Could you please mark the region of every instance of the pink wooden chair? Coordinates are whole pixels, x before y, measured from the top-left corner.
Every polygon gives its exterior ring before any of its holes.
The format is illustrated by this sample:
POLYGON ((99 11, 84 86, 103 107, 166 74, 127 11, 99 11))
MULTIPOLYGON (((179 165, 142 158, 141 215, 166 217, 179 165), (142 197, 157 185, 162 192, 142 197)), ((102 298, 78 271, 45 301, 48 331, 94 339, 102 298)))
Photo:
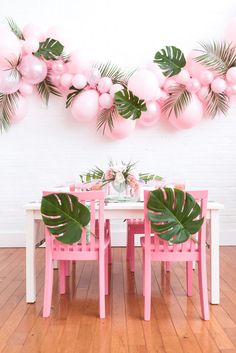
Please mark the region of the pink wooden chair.
MULTIPOLYGON (((80 243, 64 244, 55 239, 45 226, 46 247, 45 266, 44 304, 43 309, 43 316, 47 318, 50 314, 53 282, 53 260, 59 260, 59 288, 61 294, 65 293, 65 279, 68 260, 96 260, 99 264, 99 302, 100 318, 105 318, 105 297, 108 293, 108 248, 110 240, 109 235, 104 232, 104 193, 101 191, 91 191, 87 192, 71 192, 74 196, 78 197, 79 202, 90 206, 91 217, 89 226, 91 231, 89 242, 87 239, 86 230, 84 227, 82 234, 80 243), (95 205, 96 207, 96 215, 95 212, 95 205)), ((44 196, 48 195, 51 192, 44 192, 44 196)))
MULTIPOLYGON (((190 239, 186 242, 181 244, 169 244, 168 242, 161 239, 156 235, 151 236, 152 231, 150 222, 148 218, 148 213, 147 204, 149 197, 150 191, 145 191, 144 196, 144 212, 145 218, 144 222, 145 230, 145 236, 141 238, 141 244, 143 251, 143 283, 144 305, 144 320, 150 320, 151 298, 151 261, 166 261, 171 262, 182 261, 186 261, 187 283, 187 295, 192 296, 192 274, 193 276, 192 265, 193 261, 197 261, 198 267, 199 290, 202 316, 203 320, 209 320, 209 309, 207 285, 206 258, 206 222, 205 220, 198 234, 198 241, 197 243, 190 239)), ((208 191, 204 190, 202 191, 188 191, 200 205, 201 209, 201 217, 206 217, 208 191)))

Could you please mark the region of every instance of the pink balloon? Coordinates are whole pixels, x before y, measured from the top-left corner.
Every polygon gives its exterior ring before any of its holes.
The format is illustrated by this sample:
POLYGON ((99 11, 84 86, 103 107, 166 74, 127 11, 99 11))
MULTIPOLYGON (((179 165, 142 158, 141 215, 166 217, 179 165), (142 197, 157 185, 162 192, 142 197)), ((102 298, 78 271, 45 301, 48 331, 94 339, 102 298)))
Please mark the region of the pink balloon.
POLYGON ((24 53, 29 54, 33 54, 31 53, 37 52, 37 51, 39 48, 39 42, 36 38, 30 37, 24 41, 23 44, 22 49, 23 47, 24 53))
POLYGON ((219 94, 219 93, 223 93, 226 88, 226 81, 224 79, 220 78, 216 78, 216 80, 215 78, 211 84, 211 87, 212 91, 219 94))
POLYGON ((27 55, 23 57, 19 66, 19 70, 23 77, 25 81, 26 81, 31 84, 36 84, 41 82, 46 78, 47 74, 47 66, 44 61, 43 61, 36 57, 32 55, 27 55))
POLYGON ((68 35, 66 29, 59 25, 53 25, 47 30, 46 35, 47 38, 51 38, 56 40, 60 42, 63 45, 67 44, 68 40, 68 35))
POLYGON ((205 86, 203 87, 199 90, 197 94, 198 98, 202 101, 206 101, 205 100, 209 92, 208 87, 205 86))
POLYGON ((19 72, 13 69, 9 69, 7 70, 0 71, 0 93, 6 94, 10 94, 15 92, 18 91, 20 84, 20 77, 19 72))
POLYGON ((233 84, 236 84, 236 67, 232 67, 227 71, 226 75, 227 81, 233 84))
POLYGON ((162 87, 164 85, 166 78, 163 74, 160 68, 156 63, 152 62, 150 63, 145 67, 149 70, 153 72, 156 76, 160 87, 162 87))
POLYGON ((87 73, 87 80, 89 84, 92 88, 95 88, 98 83, 99 82, 101 78, 101 74, 99 70, 97 69, 93 69, 87 73))
POLYGON ((53 85, 57 87, 61 86, 60 85, 60 82, 61 76, 57 74, 51 74, 50 76, 50 80, 53 85))
POLYGON ((57 60, 53 62, 51 66, 51 68, 53 72, 53 73, 57 74, 61 74, 60 75, 64 73, 65 71, 65 66, 62 60, 57 60))
POLYGON ((19 39, 9 30, 8 30, 4 27, 0 27, 0 67, 1 69, 5 69, 10 68, 10 64, 9 64, 8 60, 17 60, 21 54, 21 43, 19 39))
POLYGON ((20 83, 19 90, 22 96, 27 96, 32 94, 33 92, 33 86, 29 84, 23 80, 21 80, 20 83))
POLYGON ((188 70, 191 76, 196 78, 200 78, 202 72, 206 70, 206 67, 203 65, 199 63, 194 60, 195 58, 201 55, 201 52, 194 50, 192 50, 188 56, 187 58, 186 67, 188 70))
POLYGON ((172 91, 172 90, 177 84, 174 78, 168 78, 168 80, 167 78, 163 87, 163 90, 167 92, 168 93, 172 91))
POLYGON ((187 82, 186 88, 188 91, 189 92, 194 93, 198 92, 201 87, 199 80, 195 78, 191 78, 188 83, 187 82))
POLYGON ((99 98, 99 104, 102 109, 108 109, 112 107, 113 103, 113 99, 110 94, 106 93, 103 93, 99 98))
POLYGON ((96 119, 99 109, 99 95, 97 91, 95 90, 90 89, 82 92, 74 98, 71 108, 72 115, 74 119, 80 122, 87 122, 96 119))
POLYGON ((23 31, 23 35, 25 39, 32 38, 32 37, 38 40, 39 42, 44 41, 45 37, 45 34, 43 30, 38 26, 34 24, 28 24, 24 26, 23 31))
POLYGON ((171 125, 178 129, 187 129, 191 128, 196 125, 200 122, 203 116, 203 106, 202 104, 195 94, 192 94, 192 97, 190 102, 183 112, 182 112, 177 118, 173 111, 172 112, 169 118, 169 123, 170 121, 171 125))
POLYGON ((113 139, 122 139, 128 137, 134 130, 136 125, 136 121, 131 119, 125 119, 119 115, 114 119, 114 126, 111 132, 108 126, 107 126, 105 130, 105 134, 108 138, 113 139))
POLYGON ((134 74, 129 78, 128 85, 128 89, 133 92, 133 94, 140 98, 145 100, 148 101, 155 99, 156 92, 159 88, 159 84, 157 78, 153 72, 147 69, 142 68, 134 72, 134 74))
POLYGON ((112 82, 111 78, 107 77, 103 77, 99 80, 98 85, 98 89, 100 93, 106 93, 110 91, 108 90, 110 90, 112 86, 112 82))
POLYGON ((86 87, 87 83, 87 78, 84 76, 86 75, 78 74, 73 77, 72 82, 73 86, 78 89, 84 89, 82 88, 86 87))
POLYGON ((175 76, 175 79, 177 83, 182 84, 184 85, 188 83, 190 79, 190 75, 188 71, 189 70, 187 70, 183 68, 184 69, 181 69, 180 73, 175 76))
POLYGON ((78 74, 76 73, 84 74, 89 70, 91 69, 91 64, 86 56, 81 52, 77 50, 78 51, 73 51, 70 55, 69 61, 67 64, 68 72, 72 74, 78 74))
POLYGON ((10 114, 11 116, 11 123, 17 123, 21 121, 27 114, 28 110, 28 106, 26 98, 25 98, 20 95, 16 98, 15 111, 10 114))
POLYGON ((157 123, 161 116, 161 111, 160 107, 157 102, 153 101, 155 102, 148 102, 146 103, 147 109, 147 111, 142 113, 140 118, 138 120, 138 124, 148 127, 155 125, 157 123))
POLYGON ((66 88, 70 88, 72 85, 72 83, 73 75, 68 73, 65 73, 61 75, 60 82, 61 85, 66 88))
POLYGON ((124 89, 124 87, 120 84, 113 84, 110 89, 110 94, 113 99, 115 94, 115 93, 124 89))
POLYGON ((235 17, 231 19, 231 20, 228 24, 226 28, 224 37, 227 42, 230 43, 235 46, 236 44, 236 17, 235 17))
POLYGON ((200 80, 201 84, 205 86, 211 84, 212 80, 213 82, 214 76, 213 72, 209 70, 206 70, 204 71, 200 74, 200 80))

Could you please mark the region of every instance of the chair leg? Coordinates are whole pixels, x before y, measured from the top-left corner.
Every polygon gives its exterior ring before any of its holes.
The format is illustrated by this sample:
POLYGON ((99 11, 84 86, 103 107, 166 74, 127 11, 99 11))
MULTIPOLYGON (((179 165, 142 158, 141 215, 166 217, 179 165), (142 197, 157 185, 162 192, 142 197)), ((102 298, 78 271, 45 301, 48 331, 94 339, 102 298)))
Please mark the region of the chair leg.
POLYGON ((68 260, 69 261, 65 261, 65 276, 68 276, 66 277, 70 276, 70 261, 68 260))
POLYGON ((206 262, 206 257, 205 259, 203 255, 201 259, 201 256, 198 262, 198 270, 199 288, 200 300, 201 306, 202 318, 205 320, 209 320, 210 316, 209 311, 208 292, 207 287, 207 281, 206 262))
POLYGON ((151 262, 150 253, 145 252, 144 259, 143 258, 144 262, 144 320, 148 321, 150 320, 151 302, 151 262))
POLYGON ((109 249, 108 247, 105 251, 105 295, 108 295, 109 294, 109 290, 108 275, 108 270, 109 254, 109 249))
POLYGON ((46 251, 45 270, 45 275, 44 292, 44 296, 43 313, 43 317, 47 317, 50 315, 51 307, 52 296, 53 280, 53 262, 52 257, 50 253, 47 253, 47 249, 46 251))
POLYGON ((100 317, 101 319, 105 318, 105 255, 103 251, 102 255, 100 252, 99 263, 99 307, 100 317))
POLYGON ((166 272, 170 272, 170 262, 168 261, 166 261, 165 265, 166 263, 166 272))
POLYGON ((112 258, 111 245, 111 241, 108 246, 108 263, 111 264, 112 264, 112 258))
POLYGON ((193 274, 193 265, 192 261, 187 261, 186 264, 186 274, 187 290, 187 296, 192 296, 192 290, 193 274))
POLYGON ((129 261, 130 255, 130 235, 129 237, 130 233, 130 227, 131 226, 127 225, 127 238, 126 253, 126 257, 127 261, 129 261))
POLYGON ((61 260, 59 262, 59 290, 60 294, 64 294, 65 292, 65 282, 66 274, 66 270, 67 262, 69 261, 61 260))
POLYGON ((129 243, 130 249, 130 258, 129 256, 130 270, 132 272, 134 272, 135 268, 135 252, 134 235, 132 232, 129 236, 130 245, 129 243))

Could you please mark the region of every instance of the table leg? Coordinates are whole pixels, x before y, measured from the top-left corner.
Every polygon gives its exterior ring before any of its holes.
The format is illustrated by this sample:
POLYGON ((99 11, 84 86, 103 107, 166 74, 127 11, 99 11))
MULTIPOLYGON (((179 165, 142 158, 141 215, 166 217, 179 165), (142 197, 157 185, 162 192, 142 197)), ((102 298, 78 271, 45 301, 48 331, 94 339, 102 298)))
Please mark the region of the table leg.
POLYGON ((211 210, 210 227, 210 250, 211 266, 211 296, 210 300, 211 304, 219 304, 220 302, 220 281, 219 260, 219 211, 217 210, 211 210))
POLYGON ((26 302, 29 303, 34 303, 36 299, 36 272, 35 255, 35 251, 36 237, 35 230, 34 211, 32 210, 27 210, 26 213, 26 302))

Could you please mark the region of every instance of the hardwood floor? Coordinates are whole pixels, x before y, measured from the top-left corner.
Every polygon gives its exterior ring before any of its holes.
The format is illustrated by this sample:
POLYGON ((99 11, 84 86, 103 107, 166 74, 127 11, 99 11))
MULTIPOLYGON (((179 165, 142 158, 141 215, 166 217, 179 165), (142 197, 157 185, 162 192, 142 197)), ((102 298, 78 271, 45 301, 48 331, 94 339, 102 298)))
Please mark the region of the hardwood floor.
POLYGON ((124 249, 113 248, 113 263, 110 269, 110 293, 106 301, 106 319, 101 321, 98 317, 98 286, 97 265, 92 262, 81 262, 72 268, 70 277, 67 284, 67 294, 62 296, 58 294, 57 273, 55 269, 53 299, 51 317, 46 319, 42 317, 43 286, 44 278, 44 249, 37 249, 37 302, 33 304, 25 304, 25 249, 0 249, 0 353, 125 353, 236 353, 236 247, 222 247, 220 251, 221 261, 221 306, 211 306, 211 320, 207 322, 202 321, 200 317, 200 309, 197 288, 197 275, 194 276, 194 292, 192 298, 187 298, 185 292, 185 272, 184 265, 179 263, 171 266, 171 273, 166 273, 163 266, 158 263, 154 263, 152 269, 152 304, 151 321, 146 323, 143 319, 143 306, 141 261, 140 250, 136 249, 136 264, 135 275, 131 274, 127 266, 124 249))

